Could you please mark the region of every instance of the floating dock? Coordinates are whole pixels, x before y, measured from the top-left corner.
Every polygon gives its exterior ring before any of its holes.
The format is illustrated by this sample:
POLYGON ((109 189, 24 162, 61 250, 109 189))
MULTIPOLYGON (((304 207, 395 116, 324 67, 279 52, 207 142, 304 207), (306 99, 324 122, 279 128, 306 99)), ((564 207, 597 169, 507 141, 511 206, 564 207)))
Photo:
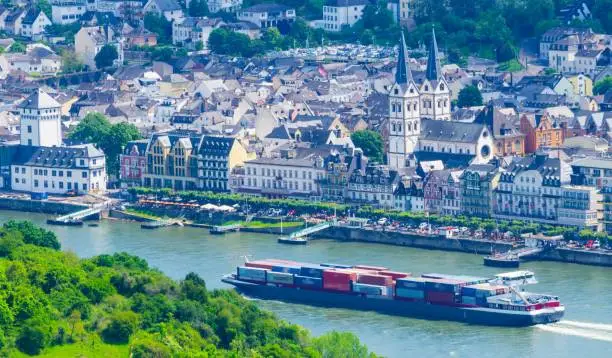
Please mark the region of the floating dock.
POLYGON ((88 208, 73 213, 61 216, 54 219, 48 219, 46 224, 52 225, 75 226, 82 226, 84 219, 95 216, 99 216, 101 212, 101 208, 88 208))
POLYGON ((232 224, 230 225, 226 225, 214 226, 210 229, 210 233, 216 235, 221 235, 226 233, 227 232, 236 232, 240 230, 242 226, 241 224, 232 224))
POLYGON ((494 267, 510 267, 514 268, 519 267, 521 258, 526 258, 536 256, 540 254, 545 249, 538 247, 534 248, 530 247, 524 247, 519 249, 507 251, 505 253, 487 256, 484 259, 484 265, 494 267))

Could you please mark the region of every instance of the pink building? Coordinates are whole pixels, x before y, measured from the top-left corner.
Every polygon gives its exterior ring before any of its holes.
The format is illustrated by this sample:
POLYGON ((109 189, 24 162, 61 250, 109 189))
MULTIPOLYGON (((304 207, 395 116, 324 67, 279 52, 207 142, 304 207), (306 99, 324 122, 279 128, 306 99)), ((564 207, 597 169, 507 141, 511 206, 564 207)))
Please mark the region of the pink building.
POLYGON ((148 144, 148 140, 138 140, 136 141, 130 141, 125 148, 124 153, 120 155, 120 179, 122 187, 141 186, 143 176, 146 169, 146 149, 148 144))

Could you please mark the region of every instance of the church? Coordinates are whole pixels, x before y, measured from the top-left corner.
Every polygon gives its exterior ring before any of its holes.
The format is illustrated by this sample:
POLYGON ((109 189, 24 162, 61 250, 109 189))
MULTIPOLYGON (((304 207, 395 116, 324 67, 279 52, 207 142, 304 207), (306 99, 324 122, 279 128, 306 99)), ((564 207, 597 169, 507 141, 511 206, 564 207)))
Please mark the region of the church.
POLYGON ((5 144, 0 149, 2 159, 8 161, 1 163, 3 168, 2 177, 3 187, 16 191, 31 193, 66 194, 82 194, 94 192, 100 193, 105 191, 107 178, 105 156, 103 152, 90 144, 63 146, 61 120, 61 105, 44 91, 38 89, 18 105, 20 117, 20 144, 5 144))
POLYGON ((429 47, 426 72, 413 75, 409 65, 409 55, 403 32, 401 37, 394 83, 389 92, 388 145, 388 165, 393 169, 400 170, 407 167, 411 162, 420 161, 441 160, 448 165, 458 166, 470 164, 487 163, 492 157, 493 140, 490 131, 486 125, 451 121, 451 93, 447 82, 442 72, 435 33, 432 28, 432 40, 429 47))

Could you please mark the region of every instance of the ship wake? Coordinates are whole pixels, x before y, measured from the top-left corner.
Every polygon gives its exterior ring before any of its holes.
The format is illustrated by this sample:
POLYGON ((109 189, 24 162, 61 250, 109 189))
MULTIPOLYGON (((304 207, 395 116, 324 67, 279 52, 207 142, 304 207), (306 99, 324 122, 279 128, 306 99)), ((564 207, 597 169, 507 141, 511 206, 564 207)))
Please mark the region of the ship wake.
POLYGON ((612 342, 612 324, 606 324, 585 322, 569 321, 561 321, 553 324, 541 325, 536 326, 538 329, 549 332, 570 336, 580 337, 583 338, 608 342, 612 342))

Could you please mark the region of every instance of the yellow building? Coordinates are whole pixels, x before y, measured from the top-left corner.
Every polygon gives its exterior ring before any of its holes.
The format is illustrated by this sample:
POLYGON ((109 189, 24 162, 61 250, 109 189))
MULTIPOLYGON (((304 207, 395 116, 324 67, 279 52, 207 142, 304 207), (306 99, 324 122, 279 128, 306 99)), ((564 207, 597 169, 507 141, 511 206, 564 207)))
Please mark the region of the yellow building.
POLYGON ((229 191, 229 175, 234 166, 242 165, 245 161, 256 158, 254 153, 249 153, 239 140, 230 137, 203 135, 199 135, 194 132, 177 130, 172 132, 154 134, 149 141, 146 153, 147 162, 145 172, 143 176, 143 185, 148 187, 163 188, 171 188, 177 190, 190 190, 229 191))
POLYGON ((593 96, 593 83, 592 79, 588 76, 583 74, 576 74, 574 75, 568 75, 567 78, 572 85, 574 94, 582 96, 593 96))

